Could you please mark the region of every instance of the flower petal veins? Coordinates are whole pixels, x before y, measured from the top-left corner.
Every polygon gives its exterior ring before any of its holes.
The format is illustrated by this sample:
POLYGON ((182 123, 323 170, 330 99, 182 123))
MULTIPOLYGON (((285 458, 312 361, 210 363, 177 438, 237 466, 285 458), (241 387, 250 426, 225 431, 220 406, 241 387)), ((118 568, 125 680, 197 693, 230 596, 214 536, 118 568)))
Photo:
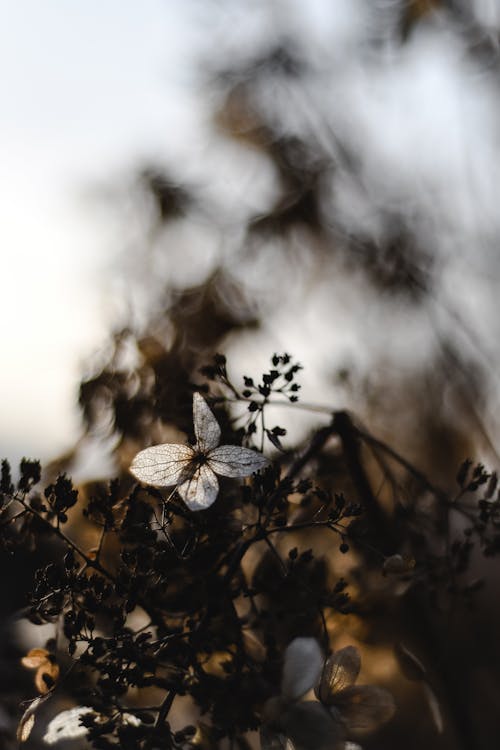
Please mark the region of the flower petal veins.
POLYGON ((247 476, 263 468, 268 464, 268 460, 256 452, 249 449, 236 446, 219 446, 221 432, 218 422, 202 396, 196 391, 193 396, 193 415, 196 444, 194 448, 185 445, 173 444, 165 444, 146 448, 138 453, 131 464, 130 471, 138 480, 157 487, 176 485, 178 493, 191 510, 199 510, 209 507, 217 497, 219 487, 216 474, 229 477, 242 477, 247 476))
POLYGON ((183 479, 194 456, 194 451, 190 446, 175 444, 164 444, 147 448, 139 452, 135 457, 130 468, 131 473, 140 481, 159 487, 173 485, 183 479))
POLYGON ((193 396, 193 414, 194 430, 197 443, 197 447, 200 452, 206 453, 214 448, 219 444, 221 435, 221 429, 214 415, 201 395, 196 391, 193 396))
POLYGON ((250 449, 237 446, 227 445, 223 445, 211 450, 207 456, 208 462, 211 469, 217 474, 227 477, 243 477, 248 476, 268 465, 268 460, 262 455, 250 449))
POLYGON ((196 469, 191 477, 183 482, 177 487, 177 491, 180 495, 190 510, 195 511, 205 509, 211 506, 217 497, 219 487, 217 478, 214 473, 207 464, 203 464, 196 469))
POLYGON ((386 689, 376 686, 362 686, 348 687, 336 695, 335 707, 340 713, 343 721, 349 732, 372 732, 391 718, 395 711, 395 704, 392 696, 386 689))
POLYGON ((334 703, 336 693, 354 684, 359 674, 361 666, 361 660, 359 652, 357 648, 353 646, 348 646, 335 652, 329 657, 325 663, 319 684, 316 691, 316 695, 320 701, 327 705, 334 703))

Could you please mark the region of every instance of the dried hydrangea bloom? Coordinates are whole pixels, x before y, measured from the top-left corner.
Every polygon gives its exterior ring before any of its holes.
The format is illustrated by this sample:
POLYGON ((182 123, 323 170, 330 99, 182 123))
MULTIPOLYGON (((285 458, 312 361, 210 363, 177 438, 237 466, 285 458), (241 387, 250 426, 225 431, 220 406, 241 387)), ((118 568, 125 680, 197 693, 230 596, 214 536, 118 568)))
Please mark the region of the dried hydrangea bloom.
POLYGON ((261 740, 262 750, 350 750, 357 747, 349 740, 373 731, 391 718, 395 710, 393 698, 387 690, 373 686, 354 686, 360 670, 360 658, 358 650, 351 645, 332 654, 325 662, 320 648, 316 641, 310 638, 296 638, 286 649, 280 696, 268 701, 265 708, 261 740), (318 701, 301 700, 313 687, 318 701))
POLYGON ((326 661, 319 681, 315 688, 315 694, 324 706, 328 708, 333 718, 340 720, 345 727, 349 736, 357 736, 375 731, 393 716, 395 709, 394 701, 391 694, 386 690, 377 686, 365 685, 355 685, 361 666, 361 661, 358 649, 353 646, 348 646, 332 654, 326 661))
POLYGON ((248 476, 266 466, 269 462, 264 456, 251 449, 230 445, 219 445, 221 434, 220 426, 205 400, 198 392, 193 395, 193 417, 196 442, 194 446, 175 444, 163 444, 144 449, 135 456, 130 468, 131 473, 140 481, 158 487, 164 487, 176 485, 176 489, 190 510, 194 511, 208 508, 216 499, 219 489, 217 475, 236 478, 248 476))

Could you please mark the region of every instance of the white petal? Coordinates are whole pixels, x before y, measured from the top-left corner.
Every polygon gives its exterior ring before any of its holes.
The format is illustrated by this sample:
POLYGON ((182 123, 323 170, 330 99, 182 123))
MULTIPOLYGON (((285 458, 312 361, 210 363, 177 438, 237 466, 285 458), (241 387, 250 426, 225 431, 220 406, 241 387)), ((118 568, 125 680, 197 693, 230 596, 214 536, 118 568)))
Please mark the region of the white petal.
POLYGON ((176 484, 187 470, 194 455, 194 450, 190 446, 175 444, 164 444, 147 448, 139 452, 135 457, 130 467, 130 472, 140 481, 159 487, 167 486, 176 484))
POLYGON ((315 638, 299 637, 294 639, 286 649, 284 662, 281 691, 284 698, 292 701, 298 699, 307 693, 316 683, 321 673, 324 659, 322 652, 315 638))
POLYGON ((84 736, 88 733, 88 729, 80 724, 80 717, 89 713, 94 713, 92 708, 84 706, 79 706, 59 713, 51 720, 47 727, 46 733, 43 738, 44 742, 48 744, 56 744, 59 740, 68 739, 73 739, 84 736))
POLYGON ((196 470, 191 478, 186 480, 176 488, 178 492, 190 510, 195 511, 205 509, 212 505, 217 496, 219 488, 217 478, 214 473, 207 464, 201 464, 196 470))
POLYGON ((198 448, 200 452, 206 453, 216 447, 220 443, 221 431, 218 422, 202 396, 196 391, 193 396, 193 412, 194 430, 198 448))
POLYGON ((237 446, 228 445, 224 445, 211 450, 207 457, 210 468, 217 474, 228 477, 245 477, 267 466, 269 462, 263 455, 250 449, 237 446))

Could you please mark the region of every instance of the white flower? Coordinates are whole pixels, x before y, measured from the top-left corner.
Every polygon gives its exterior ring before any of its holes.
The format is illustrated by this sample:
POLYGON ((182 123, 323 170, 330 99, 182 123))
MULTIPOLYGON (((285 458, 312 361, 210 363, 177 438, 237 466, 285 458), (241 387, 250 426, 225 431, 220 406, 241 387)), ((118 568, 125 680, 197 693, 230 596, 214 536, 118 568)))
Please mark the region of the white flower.
MULTIPOLYGON (((84 737, 88 734, 88 728, 82 725, 80 721, 81 717, 89 714, 93 714, 98 722, 105 722, 107 718, 95 712, 91 707, 83 706, 79 706, 63 711, 55 716, 49 723, 43 739, 46 744, 52 745, 58 743, 60 740, 73 739, 84 737)), ((139 726, 141 722, 135 715, 126 712, 121 715, 121 723, 135 726, 139 726)))
POLYGON ((43 739, 46 744, 55 744, 61 740, 66 739, 73 739, 86 736, 89 730, 80 723, 80 717, 90 713, 95 713, 92 708, 85 706, 79 706, 68 710, 63 711, 55 716, 48 725, 43 739))
POLYGON ((193 417, 196 442, 195 446, 176 444, 163 444, 144 449, 135 456, 130 468, 131 473, 140 481, 158 487, 177 485, 176 489, 188 507, 194 511, 208 508, 216 499, 219 488, 216 474, 228 477, 245 477, 265 467, 269 462, 264 456, 250 449, 231 445, 219 445, 221 432, 218 422, 202 396, 198 393, 193 394, 193 417))
POLYGON ((395 710, 393 698, 387 690, 374 686, 354 686, 361 667, 359 651, 351 645, 334 653, 325 662, 317 641, 311 638, 297 638, 286 648, 280 696, 269 700, 265 708, 263 726, 261 730, 261 745, 264 750, 352 750, 360 747, 350 741, 373 731, 391 718, 395 710), (301 700, 314 687, 317 701, 301 700))

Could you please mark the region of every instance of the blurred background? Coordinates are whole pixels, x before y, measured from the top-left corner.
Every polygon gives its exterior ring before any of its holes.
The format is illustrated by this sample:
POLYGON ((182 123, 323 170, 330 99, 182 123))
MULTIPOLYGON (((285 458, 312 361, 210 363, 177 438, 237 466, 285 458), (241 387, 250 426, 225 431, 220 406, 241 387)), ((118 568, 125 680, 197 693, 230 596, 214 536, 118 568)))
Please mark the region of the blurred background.
POLYGON ((0 452, 14 461, 26 453, 46 460, 69 447, 81 433, 77 386, 109 345, 110 332, 127 326, 145 332, 178 291, 213 281, 225 306, 255 326, 218 342, 238 370, 265 361, 270 350, 287 349, 306 364, 304 399, 363 411, 390 432, 395 417, 410 441, 420 440, 418 421, 425 409, 450 425, 474 426, 474 444, 482 456, 495 455, 498 441, 498 352, 497 277, 499 272, 497 189, 499 154, 498 39, 500 4, 493 0, 444 2, 425 0, 227 2, 211 0, 94 3, 45 2, 1 2, 2 158, 1 238, 3 257, 1 308, 2 343, 0 452))
POLYGON ((136 174, 145 162, 161 165, 184 141, 184 150, 196 135, 196 101, 188 83, 200 29, 196 27, 189 4, 148 1, 140 8, 134 2, 82 3, 52 1, 42 4, 31 0, 14 3, 4 0, 0 4, 1 106, 1 240, 3 263, 0 325, 2 342, 0 452, 15 459, 27 453, 48 459, 67 446, 79 433, 78 386, 85 361, 100 347, 130 303, 120 298, 114 285, 122 251, 138 231, 137 216, 131 216, 122 200, 132 192, 136 174))
MULTIPOLYGON (((110 477, 149 439, 159 440, 158 414, 166 423, 176 409, 180 385, 217 351, 224 351, 233 377, 262 372, 274 351, 289 351, 303 364, 301 401, 334 409, 348 408, 374 433, 420 466, 433 481, 448 489, 461 462, 469 456, 496 468, 500 443, 500 323, 498 296, 500 276, 498 185, 500 174, 500 0, 199 0, 130 2, 0 0, 1 164, 0 234, 3 257, 1 284, 0 454, 15 462, 24 455, 55 461, 78 480, 110 477)), ((461 727, 435 747, 487 747, 498 729, 493 708, 500 692, 496 672, 486 667, 500 658, 494 635, 496 577, 488 568, 482 615, 474 621, 476 646, 459 704, 472 706, 470 735, 460 738, 461 727)), ((287 449, 300 444, 314 426, 328 421, 328 413, 290 410, 275 417, 288 428, 287 449)), ((456 634, 451 683, 460 679, 460 654, 469 621, 456 634)))

